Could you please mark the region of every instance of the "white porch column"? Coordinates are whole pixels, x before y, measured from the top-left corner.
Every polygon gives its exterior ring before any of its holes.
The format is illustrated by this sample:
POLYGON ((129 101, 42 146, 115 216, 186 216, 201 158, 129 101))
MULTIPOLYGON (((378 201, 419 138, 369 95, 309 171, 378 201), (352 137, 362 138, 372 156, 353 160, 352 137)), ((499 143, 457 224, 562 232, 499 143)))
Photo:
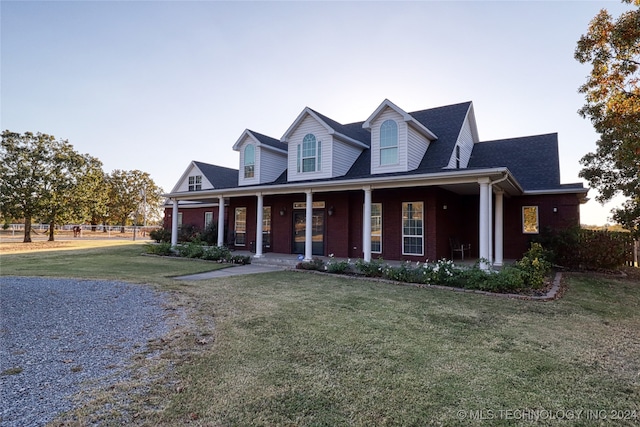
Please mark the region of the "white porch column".
POLYGON ((488 236, 489 242, 488 247, 489 253, 488 251, 489 256, 488 258, 490 265, 493 265, 494 255, 493 240, 494 234, 493 224, 494 226, 493 217, 493 186, 490 182, 488 189, 488 213, 489 227, 488 236))
POLYGON ((225 223, 224 219, 225 217, 224 198, 221 194, 219 197, 218 226, 218 237, 217 246, 222 247, 224 244, 224 227, 225 223))
POLYGON ((171 246, 176 246, 178 241, 178 218, 179 214, 178 207, 178 200, 174 199, 173 201, 172 212, 171 235, 171 246))
POLYGON ((306 190, 306 208, 305 231, 305 254, 304 261, 312 261, 312 234, 313 206, 313 198, 311 190, 306 190))
POLYGON ((364 198, 363 221, 363 258, 365 262, 371 262, 371 219, 372 197, 372 192, 370 187, 364 187, 364 198))
POLYGON ((480 268, 488 271, 490 262, 489 257, 489 234, 490 230, 489 209, 489 178, 482 178, 478 180, 480 188, 479 219, 479 257, 485 261, 480 263, 480 268))
POLYGON ((254 258, 261 258, 263 255, 263 197, 262 193, 257 193, 257 211, 256 218, 257 216, 256 225, 256 250, 254 258))
POLYGON ((498 266, 502 266, 503 262, 503 195, 504 191, 501 189, 495 189, 495 230, 494 232, 495 236, 494 240, 495 246, 495 256, 494 265, 498 266))

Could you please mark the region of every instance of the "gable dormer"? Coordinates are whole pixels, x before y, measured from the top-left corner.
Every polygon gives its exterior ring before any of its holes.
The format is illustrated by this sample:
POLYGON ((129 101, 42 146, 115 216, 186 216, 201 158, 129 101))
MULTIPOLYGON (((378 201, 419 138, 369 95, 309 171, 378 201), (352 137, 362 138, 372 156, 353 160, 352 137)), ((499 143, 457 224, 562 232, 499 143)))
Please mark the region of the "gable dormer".
POLYGON ((313 179, 325 179, 345 175, 358 157, 368 146, 366 142, 349 135, 348 129, 344 126, 306 107, 284 134, 281 141, 287 145, 288 159, 287 170, 288 181, 297 181, 313 179))
POLYGON ((363 124, 363 128, 370 130, 371 134, 371 174, 412 171, 418 167, 429 146, 430 142, 437 139, 436 135, 410 115, 386 99, 363 124))
POLYGON ((198 162, 192 161, 185 171, 176 185, 171 192, 191 192, 205 190, 214 188, 213 184, 209 180, 198 165, 198 162))
POLYGON ((232 148, 240 153, 240 166, 238 172, 238 182, 240 186, 261 184, 271 182, 278 178, 287 167, 287 146, 280 141, 247 129, 242 134, 232 148))
POLYGON ((467 168, 473 150, 474 144, 479 142, 479 138, 477 128, 473 106, 473 104, 470 104, 458 136, 452 153, 448 163, 445 168, 450 169, 454 169, 467 168))

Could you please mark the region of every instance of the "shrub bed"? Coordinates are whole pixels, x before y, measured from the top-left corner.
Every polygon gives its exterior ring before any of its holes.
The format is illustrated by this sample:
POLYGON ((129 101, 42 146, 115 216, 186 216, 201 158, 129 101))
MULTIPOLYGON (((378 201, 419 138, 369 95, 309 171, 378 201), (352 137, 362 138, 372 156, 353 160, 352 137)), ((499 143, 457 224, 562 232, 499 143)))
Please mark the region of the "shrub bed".
POLYGON ((497 271, 486 271, 481 269, 479 263, 469 268, 457 267, 452 261, 443 259, 434 263, 417 263, 405 262, 397 266, 390 266, 380 258, 369 262, 358 260, 353 264, 350 260, 344 261, 335 261, 332 256, 326 264, 321 258, 315 258, 311 261, 298 263, 297 269, 314 270, 337 274, 356 274, 366 277, 379 277, 400 282, 449 286, 495 292, 522 292, 530 290, 538 290, 544 287, 551 273, 551 264, 547 258, 548 254, 539 243, 533 243, 525 255, 512 266, 506 266, 497 271))
POLYGON ((180 257, 201 259, 223 263, 240 264, 245 265, 251 263, 251 256, 233 255, 227 247, 212 246, 208 246, 199 240, 195 240, 184 244, 173 247, 167 242, 156 244, 146 244, 145 249, 146 253, 165 256, 176 256, 180 257))

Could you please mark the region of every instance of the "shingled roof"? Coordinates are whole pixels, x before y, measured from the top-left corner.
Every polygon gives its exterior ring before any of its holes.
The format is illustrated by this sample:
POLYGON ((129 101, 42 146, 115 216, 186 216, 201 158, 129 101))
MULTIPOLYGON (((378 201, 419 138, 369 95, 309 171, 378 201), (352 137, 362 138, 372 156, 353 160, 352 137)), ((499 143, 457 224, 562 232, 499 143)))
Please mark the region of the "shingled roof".
POLYGON ((225 188, 233 188, 238 187, 238 170, 196 161, 192 162, 196 165, 207 179, 216 189, 225 188))
POLYGON ((507 167, 516 178, 525 191, 534 190, 553 189, 560 188, 560 174, 557 133, 548 134, 482 142, 475 144, 469 163, 469 168, 507 167))
POLYGON ((256 132, 252 130, 249 130, 261 144, 267 145, 281 150, 287 151, 287 145, 279 140, 260 133, 256 132))

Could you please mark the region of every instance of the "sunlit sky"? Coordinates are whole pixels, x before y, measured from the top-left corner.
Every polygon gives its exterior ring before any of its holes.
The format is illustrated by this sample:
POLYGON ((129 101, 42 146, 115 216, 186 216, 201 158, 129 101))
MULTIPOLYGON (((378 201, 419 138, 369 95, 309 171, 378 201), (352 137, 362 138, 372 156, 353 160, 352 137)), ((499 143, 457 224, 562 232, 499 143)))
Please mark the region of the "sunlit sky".
MULTIPOLYGON (((365 120, 386 97, 407 112, 473 100, 481 141, 555 132, 559 134, 562 183, 581 182, 579 158, 594 149, 597 136, 590 123, 576 113, 585 101, 577 91, 591 69, 572 59, 577 39, 586 32, 589 21, 604 7, 615 17, 631 7, 617 1, 475 2, 228 2, 206 1, 0 1, 1 22, 1 128, 17 132, 43 132, 71 142, 78 151, 100 158, 106 172, 118 169, 146 171, 166 191, 170 191, 193 159, 238 169, 238 153, 231 148, 246 128, 280 139, 306 105, 343 124, 365 120)), ((615 203, 602 206, 595 201, 596 192, 589 191, 590 201, 580 209, 582 224, 605 224, 615 203)))

